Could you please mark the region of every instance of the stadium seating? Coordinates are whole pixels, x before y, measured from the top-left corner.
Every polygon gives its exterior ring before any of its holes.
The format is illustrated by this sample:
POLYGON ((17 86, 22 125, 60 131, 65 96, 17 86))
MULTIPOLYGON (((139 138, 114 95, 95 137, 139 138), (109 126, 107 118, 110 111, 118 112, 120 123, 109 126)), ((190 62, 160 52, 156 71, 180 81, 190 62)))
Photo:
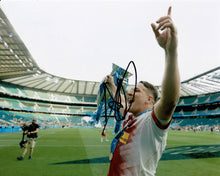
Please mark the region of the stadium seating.
POLYGON ((174 113, 173 116, 174 119, 172 123, 172 126, 182 126, 180 127, 189 126, 195 126, 206 125, 210 126, 215 125, 219 125, 220 115, 220 106, 219 108, 220 100, 220 92, 216 92, 218 93, 195 96, 187 97, 181 97, 179 100, 178 104, 174 113))
MULTIPOLYGON (((81 124, 81 119, 83 116, 83 114, 90 114, 94 113, 97 108, 94 106, 90 106, 74 105, 74 103, 81 103, 83 102, 96 104, 96 97, 75 95, 73 96, 51 92, 46 92, 34 90, 29 89, 20 87, 13 87, 13 85, 8 85, 3 83, 0 87, 0 93, 4 93, 4 96, 0 98, 0 120, 4 120, 9 124, 13 124, 13 119, 16 119, 20 121, 29 121, 34 118, 36 118, 46 125, 50 126, 75 125, 76 126, 81 124)), ((217 120, 219 124, 220 108, 217 104, 220 102, 220 93, 216 93, 214 94, 201 95, 197 96, 183 97, 180 98, 176 109, 173 116, 174 120, 171 126, 186 126, 191 125, 196 126, 204 124, 209 125, 217 124, 216 123, 217 120)), ((114 127, 115 122, 114 118, 109 118, 108 125, 110 127, 114 127)), ((102 123, 104 124, 104 120, 102 123)))

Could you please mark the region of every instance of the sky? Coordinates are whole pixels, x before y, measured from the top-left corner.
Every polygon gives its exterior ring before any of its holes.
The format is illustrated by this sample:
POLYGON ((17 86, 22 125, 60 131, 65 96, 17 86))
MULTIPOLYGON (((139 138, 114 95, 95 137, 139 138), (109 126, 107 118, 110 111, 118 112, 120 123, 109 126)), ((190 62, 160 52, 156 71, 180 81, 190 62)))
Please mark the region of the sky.
MULTIPOLYGON (((51 74, 62 77, 77 80, 102 81, 105 76, 111 73, 113 62, 125 69, 131 60, 136 64, 137 74, 138 81, 143 80, 148 81, 156 85, 161 85, 165 63, 165 57, 163 49, 156 42, 155 37, 150 24, 153 23, 162 16, 166 15, 170 5, 172 9, 171 15, 178 31, 178 63, 182 82, 219 66, 220 66, 220 1, 216 0, 174 0, 176 1, 166 0, 1 0, 0 3, 2 9, 18 34, 30 52, 35 61, 41 69, 51 74)), ((134 69, 131 64, 129 71, 134 74, 134 69)), ((130 84, 134 83, 134 75, 130 79, 130 84)))

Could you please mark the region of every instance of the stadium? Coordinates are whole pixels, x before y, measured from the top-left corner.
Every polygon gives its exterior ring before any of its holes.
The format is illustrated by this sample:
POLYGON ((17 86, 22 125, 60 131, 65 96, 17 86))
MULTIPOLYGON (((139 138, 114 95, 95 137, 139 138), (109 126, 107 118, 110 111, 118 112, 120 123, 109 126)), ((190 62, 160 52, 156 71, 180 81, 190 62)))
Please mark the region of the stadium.
MULTIPOLYGON (((101 126, 92 125, 83 120, 84 117, 94 113, 97 109, 97 98, 100 82, 69 79, 63 77, 59 77, 46 72, 40 68, 11 24, 4 12, 0 9, 0 108, 0 149, 1 157, 0 162, 1 166, 0 171, 0 175, 4 175, 8 176, 15 175, 65 175, 106 175, 108 171, 109 162, 108 158, 110 142, 100 142, 101 133, 104 120, 101 120, 101 126), (25 123, 29 123, 32 119, 36 119, 40 125, 39 140, 34 155, 34 159, 30 161, 25 160, 21 163, 15 159, 21 153, 19 143, 21 139, 22 131, 20 124, 25 123)), ((210 176, 219 175, 220 153, 220 68, 219 66, 182 82, 181 81, 180 99, 173 115, 173 119, 170 128, 167 147, 159 163, 157 174, 159 176, 169 175, 190 176, 205 175, 210 176)), ((115 137, 112 133, 115 123, 114 118, 109 118, 107 136, 110 141, 115 137)), ((160 95, 161 87, 157 86, 160 95)))

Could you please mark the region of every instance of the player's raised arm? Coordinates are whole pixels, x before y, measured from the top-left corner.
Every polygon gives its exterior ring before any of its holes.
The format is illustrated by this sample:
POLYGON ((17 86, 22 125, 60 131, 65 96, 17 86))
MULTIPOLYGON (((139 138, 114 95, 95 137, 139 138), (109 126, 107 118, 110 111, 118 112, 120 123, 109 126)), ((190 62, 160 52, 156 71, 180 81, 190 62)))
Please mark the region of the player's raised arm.
POLYGON ((178 61, 177 42, 178 44, 177 37, 177 31, 175 26, 171 17, 171 7, 169 7, 167 16, 162 17, 160 18, 156 21, 157 25, 153 23, 151 25, 158 43, 164 50, 165 52, 165 68, 163 80, 162 82, 161 97, 157 104, 156 104, 154 108, 155 114, 156 115, 158 119, 166 121, 170 120, 177 104, 178 103, 180 86, 180 79, 178 65, 178 61))

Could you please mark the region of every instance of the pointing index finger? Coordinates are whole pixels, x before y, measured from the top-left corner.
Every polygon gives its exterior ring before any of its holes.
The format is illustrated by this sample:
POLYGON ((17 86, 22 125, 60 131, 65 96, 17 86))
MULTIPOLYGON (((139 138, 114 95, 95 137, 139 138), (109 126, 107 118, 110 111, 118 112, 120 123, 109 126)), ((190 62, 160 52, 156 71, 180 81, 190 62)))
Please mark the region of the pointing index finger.
POLYGON ((171 11, 172 7, 170 6, 168 10, 168 16, 171 16, 171 11))

